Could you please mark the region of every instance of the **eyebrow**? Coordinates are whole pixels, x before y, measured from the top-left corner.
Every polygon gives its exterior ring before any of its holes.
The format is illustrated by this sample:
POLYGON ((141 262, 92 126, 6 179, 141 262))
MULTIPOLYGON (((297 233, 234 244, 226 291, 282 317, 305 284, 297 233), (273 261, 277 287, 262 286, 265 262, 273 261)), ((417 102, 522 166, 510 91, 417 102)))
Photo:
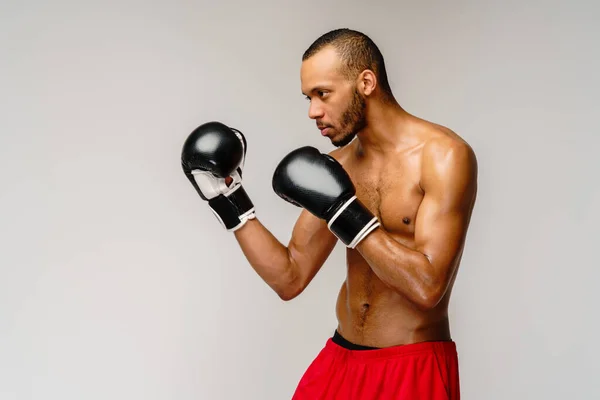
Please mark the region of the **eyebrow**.
MULTIPOLYGON (((312 88, 309 92, 310 93, 312 93, 316 91, 323 90, 331 90, 327 88, 326 85, 320 85, 312 88)), ((302 90, 302 94, 305 96, 308 96, 308 94, 303 91, 302 90)))

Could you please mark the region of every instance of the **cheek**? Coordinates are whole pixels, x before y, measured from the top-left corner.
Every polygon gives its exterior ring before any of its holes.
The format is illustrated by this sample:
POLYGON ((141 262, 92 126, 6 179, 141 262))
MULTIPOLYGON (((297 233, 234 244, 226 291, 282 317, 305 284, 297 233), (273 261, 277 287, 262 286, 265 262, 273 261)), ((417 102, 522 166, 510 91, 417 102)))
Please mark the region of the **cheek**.
POLYGON ((332 123, 333 124, 337 126, 341 125, 343 122, 342 120, 343 110, 341 110, 339 106, 332 106, 327 109, 327 115, 329 119, 332 123))

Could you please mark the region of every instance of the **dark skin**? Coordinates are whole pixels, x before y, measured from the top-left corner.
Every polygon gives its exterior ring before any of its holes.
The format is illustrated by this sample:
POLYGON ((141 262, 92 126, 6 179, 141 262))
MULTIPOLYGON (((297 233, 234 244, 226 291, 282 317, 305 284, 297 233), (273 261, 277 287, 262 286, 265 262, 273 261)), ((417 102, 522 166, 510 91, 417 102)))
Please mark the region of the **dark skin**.
MULTIPOLYGON (((342 72, 342 61, 333 48, 325 48, 301 64, 302 92, 310 99, 309 117, 315 120, 322 134, 340 147, 329 154, 343 165, 355 185, 357 197, 379 220, 382 225, 371 233, 354 249, 347 249, 347 277, 340 290, 337 303, 338 330, 347 340, 366 346, 383 347, 427 341, 451 340, 448 316, 448 305, 460 262, 477 190, 477 162, 471 147, 451 130, 416 117, 403 110, 393 98, 384 94, 377 84, 376 73, 367 69, 351 80, 342 72)), ((287 246, 278 241, 258 219, 251 220, 234 234, 254 270, 283 300, 290 300, 302 293, 320 269, 337 243, 337 239, 329 230, 325 222, 303 210, 298 218, 287 246)))

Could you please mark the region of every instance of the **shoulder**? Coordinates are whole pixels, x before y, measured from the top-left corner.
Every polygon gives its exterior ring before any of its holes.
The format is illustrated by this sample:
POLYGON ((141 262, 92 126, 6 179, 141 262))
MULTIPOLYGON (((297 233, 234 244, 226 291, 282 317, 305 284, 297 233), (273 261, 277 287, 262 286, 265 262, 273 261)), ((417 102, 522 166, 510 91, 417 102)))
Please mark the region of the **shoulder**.
POLYGON ((422 149, 421 176, 421 183, 424 190, 427 190, 428 186, 435 185, 453 185, 457 188, 467 189, 476 185, 478 165, 477 159, 473 148, 463 139, 455 133, 447 129, 442 128, 430 137, 424 144, 422 149))
POLYGON ((440 164, 457 163, 466 163, 469 165, 474 166, 478 165, 475 153, 472 147, 463 139, 455 135, 450 135, 440 134, 432 137, 425 142, 422 150, 422 154, 424 165, 432 163, 436 165, 440 164))
POLYGON ((351 145, 352 147, 352 143, 348 145, 343 147, 337 148, 327 153, 330 156, 343 165, 347 164, 348 159, 351 153, 349 150, 351 145))

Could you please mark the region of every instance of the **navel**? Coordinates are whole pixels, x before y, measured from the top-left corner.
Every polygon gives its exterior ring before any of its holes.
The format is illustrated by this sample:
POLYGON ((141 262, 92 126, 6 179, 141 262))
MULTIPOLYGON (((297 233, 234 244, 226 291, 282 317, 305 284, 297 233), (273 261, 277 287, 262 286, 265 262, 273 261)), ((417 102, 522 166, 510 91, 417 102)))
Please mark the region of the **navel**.
POLYGON ((359 325, 361 328, 365 325, 368 313, 370 306, 371 305, 367 303, 363 303, 361 307, 360 316, 359 325))
POLYGON ((411 221, 410 218, 406 217, 405 216, 402 220, 403 223, 407 225, 410 224, 411 221))

